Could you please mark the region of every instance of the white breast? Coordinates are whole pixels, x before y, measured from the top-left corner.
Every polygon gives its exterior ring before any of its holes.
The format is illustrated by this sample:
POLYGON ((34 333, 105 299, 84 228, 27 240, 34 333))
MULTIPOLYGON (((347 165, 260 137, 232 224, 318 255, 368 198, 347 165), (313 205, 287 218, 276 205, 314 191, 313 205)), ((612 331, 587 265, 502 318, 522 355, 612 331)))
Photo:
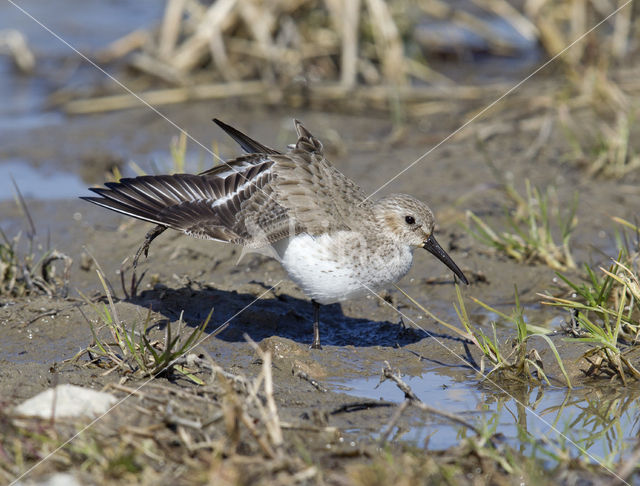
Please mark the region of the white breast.
POLYGON ((386 240, 374 245, 367 246, 358 233, 344 231, 330 234, 325 234, 315 237, 303 233, 290 239, 276 243, 274 247, 283 266, 291 278, 302 290, 306 295, 322 304, 337 302, 365 295, 371 290, 378 291, 403 277, 411 267, 413 252, 409 246, 396 244, 386 240))

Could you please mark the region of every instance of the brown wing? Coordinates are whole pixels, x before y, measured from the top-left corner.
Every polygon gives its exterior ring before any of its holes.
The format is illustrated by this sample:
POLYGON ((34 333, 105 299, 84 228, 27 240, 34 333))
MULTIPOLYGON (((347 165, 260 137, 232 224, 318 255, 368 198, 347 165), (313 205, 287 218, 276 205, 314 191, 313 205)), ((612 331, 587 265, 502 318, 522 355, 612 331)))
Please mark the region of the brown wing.
POLYGON ((172 228, 193 236, 253 246, 260 246, 281 238, 280 234, 289 226, 288 211, 276 203, 272 186, 274 175, 272 168, 275 162, 266 155, 249 155, 216 167, 200 175, 184 174, 136 177, 106 184, 106 188, 91 188, 99 197, 84 197, 84 199, 101 206, 136 218, 172 228), (254 214, 257 208, 267 209, 260 218, 254 214))
POLYGON ((274 169, 277 175, 277 181, 274 186, 279 202, 289 213, 299 226, 309 233, 315 235, 328 231, 354 229, 361 227, 363 218, 371 218, 371 206, 361 188, 330 164, 324 156, 322 143, 317 139, 296 120, 295 125, 299 140, 289 153, 281 156, 274 155, 270 158, 276 162, 274 169))

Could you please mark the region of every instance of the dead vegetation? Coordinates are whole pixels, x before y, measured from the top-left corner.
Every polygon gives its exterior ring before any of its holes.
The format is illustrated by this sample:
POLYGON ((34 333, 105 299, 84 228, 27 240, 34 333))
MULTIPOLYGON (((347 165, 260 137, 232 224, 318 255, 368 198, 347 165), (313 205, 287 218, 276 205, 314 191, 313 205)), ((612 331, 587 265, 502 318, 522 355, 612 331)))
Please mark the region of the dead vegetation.
POLYGON ((551 476, 541 474, 542 467, 538 459, 523 456, 488 429, 480 429, 450 413, 435 410, 420 401, 402 379, 399 371, 384 367, 383 376, 394 381, 408 398, 398 406, 382 429, 380 441, 364 440, 352 432, 328 425, 314 425, 303 419, 283 420, 279 414, 274 386, 270 353, 253 344, 258 367, 253 378, 225 371, 206 355, 188 358, 200 371, 203 385, 154 381, 126 386, 119 384, 107 385, 106 390, 122 397, 119 406, 86 430, 75 420, 52 420, 17 418, 6 407, 0 408, 0 421, 3 431, 0 441, 0 479, 10 482, 27 472, 33 477, 44 477, 55 471, 70 471, 80 480, 90 480, 100 484, 138 483, 152 481, 157 484, 355 485, 370 486, 401 482, 427 481, 431 484, 461 483, 473 477, 476 484, 504 484, 514 480, 550 478, 565 474, 581 477, 602 474, 583 460, 561 461, 551 476), (430 414, 435 413, 462 426, 460 444, 447 450, 431 451, 388 439, 388 431, 395 427, 409 406, 430 414), (81 471, 72 467, 82 463, 81 471))
POLYGON ((26 233, 18 232, 15 236, 9 237, 0 228, 0 296, 20 297, 25 295, 42 294, 53 296, 67 297, 69 288, 69 274, 72 262, 72 258, 49 246, 45 247, 38 241, 37 230, 26 203, 17 186, 15 186, 17 203, 21 209, 27 226, 26 233), (56 270, 56 262, 62 262, 63 267, 61 276, 60 269, 56 270))
POLYGON ((177 480, 195 484, 209 481, 216 484, 294 484, 302 479, 312 479, 319 473, 315 467, 304 462, 291 443, 284 443, 283 429, 291 426, 280 421, 274 398, 270 354, 253 345, 261 364, 260 372, 252 379, 225 371, 208 358, 193 356, 188 359, 201 370, 203 384, 196 388, 148 382, 132 387, 116 384, 107 387, 108 391, 124 394, 118 407, 93 426, 68 442, 67 438, 81 428, 72 421, 61 420, 41 421, 24 419, 14 420, 3 411, 2 418, 6 426, 0 446, 0 472, 5 479, 14 480, 50 452, 60 447, 41 467, 46 471, 66 469, 73 464, 83 464, 82 470, 99 484, 155 478, 164 484, 177 480))
MULTIPOLYGON (((434 70, 432 60, 450 56, 472 58, 478 54, 514 58, 542 46, 550 58, 557 55, 571 82, 581 95, 621 99, 622 91, 613 83, 606 81, 610 67, 617 67, 634 49, 636 8, 632 5, 584 0, 574 2, 524 1, 518 10, 505 0, 479 0, 452 6, 440 1, 408 0, 358 0, 350 2, 331 0, 280 0, 269 2, 249 0, 223 0, 211 3, 194 0, 168 0, 162 21, 156 29, 134 31, 96 54, 94 59, 102 64, 123 60, 127 66, 156 80, 165 87, 139 94, 144 100, 154 105, 194 100, 234 97, 260 98, 263 103, 334 107, 380 109, 397 113, 401 102, 405 114, 420 116, 448 112, 456 100, 479 100, 498 97, 510 87, 499 81, 473 86, 462 85, 434 70), (565 48, 601 22, 600 26, 565 52, 565 48), (477 39, 475 43, 464 43, 467 37, 477 39), (620 6, 620 12, 608 18, 620 6)), ((64 109, 71 114, 122 109, 139 105, 140 101, 132 96, 118 94, 87 99, 64 100, 64 109)))
POLYGON ((72 115, 138 107, 142 101, 154 106, 209 99, 247 98, 249 103, 346 111, 379 111, 390 116, 397 129, 408 120, 420 120, 426 117, 449 117, 461 128, 474 121, 474 130, 459 130, 448 136, 461 140, 472 135, 484 141, 494 136, 514 133, 534 135, 535 139, 522 158, 535 159, 558 127, 564 135, 567 148, 563 158, 584 167, 593 176, 620 178, 637 172, 640 165, 635 139, 637 108, 632 101, 640 92, 638 70, 625 60, 637 55, 636 37, 638 9, 635 3, 585 0, 556 2, 527 0, 516 7, 504 0, 476 0, 453 7, 442 1, 408 0, 359 0, 345 3, 332 0, 283 0, 260 2, 253 0, 223 0, 211 3, 195 0, 168 0, 162 21, 154 29, 134 31, 92 56, 97 63, 119 65, 122 79, 133 87, 143 78, 145 90, 132 93, 87 89, 80 94, 63 88, 49 99, 72 115), (484 56, 518 60, 542 48, 546 57, 523 72, 516 81, 487 77, 482 82, 466 84, 438 72, 444 58, 472 60, 484 56), (532 87, 528 74, 540 77, 554 69, 561 81, 532 87), (476 44, 463 42, 469 36, 478 40, 476 44))

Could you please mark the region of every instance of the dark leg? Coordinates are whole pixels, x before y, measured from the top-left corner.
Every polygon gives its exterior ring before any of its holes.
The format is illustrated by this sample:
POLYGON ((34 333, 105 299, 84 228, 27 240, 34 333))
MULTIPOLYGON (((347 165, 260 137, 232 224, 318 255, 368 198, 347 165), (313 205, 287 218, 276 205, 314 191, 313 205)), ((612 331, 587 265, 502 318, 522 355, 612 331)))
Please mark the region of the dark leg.
POLYGON ((320 304, 314 300, 311 301, 314 307, 314 321, 313 328, 314 334, 313 341, 310 347, 312 349, 322 349, 320 342, 319 327, 320 304))
MULTIPOLYGON (((142 245, 135 254, 132 265, 133 269, 131 280, 130 291, 128 296, 124 284, 124 273, 121 274, 123 288, 127 299, 136 297, 138 286, 141 280, 137 279, 136 271, 139 258, 143 253, 147 258, 150 245, 153 240, 167 229, 169 227, 162 225, 156 225, 153 229, 149 230, 145 236, 145 239, 142 245)), ((144 278, 144 272, 141 278, 144 278)), ((123 269, 120 270, 123 272, 123 269)))
POLYGON ((169 227, 162 225, 156 225, 153 229, 149 230, 145 236, 145 240, 142 245, 137 251, 133 261, 133 265, 134 273, 137 266, 138 261, 142 253, 147 257, 149 248, 152 241, 169 227))

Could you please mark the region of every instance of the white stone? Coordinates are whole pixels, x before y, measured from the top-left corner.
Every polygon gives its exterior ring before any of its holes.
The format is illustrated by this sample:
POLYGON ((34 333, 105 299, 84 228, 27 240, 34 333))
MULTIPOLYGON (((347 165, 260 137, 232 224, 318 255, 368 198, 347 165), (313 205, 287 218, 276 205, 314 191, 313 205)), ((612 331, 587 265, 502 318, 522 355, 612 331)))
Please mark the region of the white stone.
POLYGON ((62 384, 53 389, 49 389, 27 400, 15 408, 15 412, 23 416, 38 417, 47 419, 51 418, 53 405, 55 400, 55 418, 84 417, 93 418, 108 411, 110 407, 116 403, 118 399, 111 394, 69 384, 62 384))
POLYGON ((70 473, 58 472, 46 477, 33 480, 27 480, 16 483, 16 486, 81 486, 82 484, 74 475, 70 473))

